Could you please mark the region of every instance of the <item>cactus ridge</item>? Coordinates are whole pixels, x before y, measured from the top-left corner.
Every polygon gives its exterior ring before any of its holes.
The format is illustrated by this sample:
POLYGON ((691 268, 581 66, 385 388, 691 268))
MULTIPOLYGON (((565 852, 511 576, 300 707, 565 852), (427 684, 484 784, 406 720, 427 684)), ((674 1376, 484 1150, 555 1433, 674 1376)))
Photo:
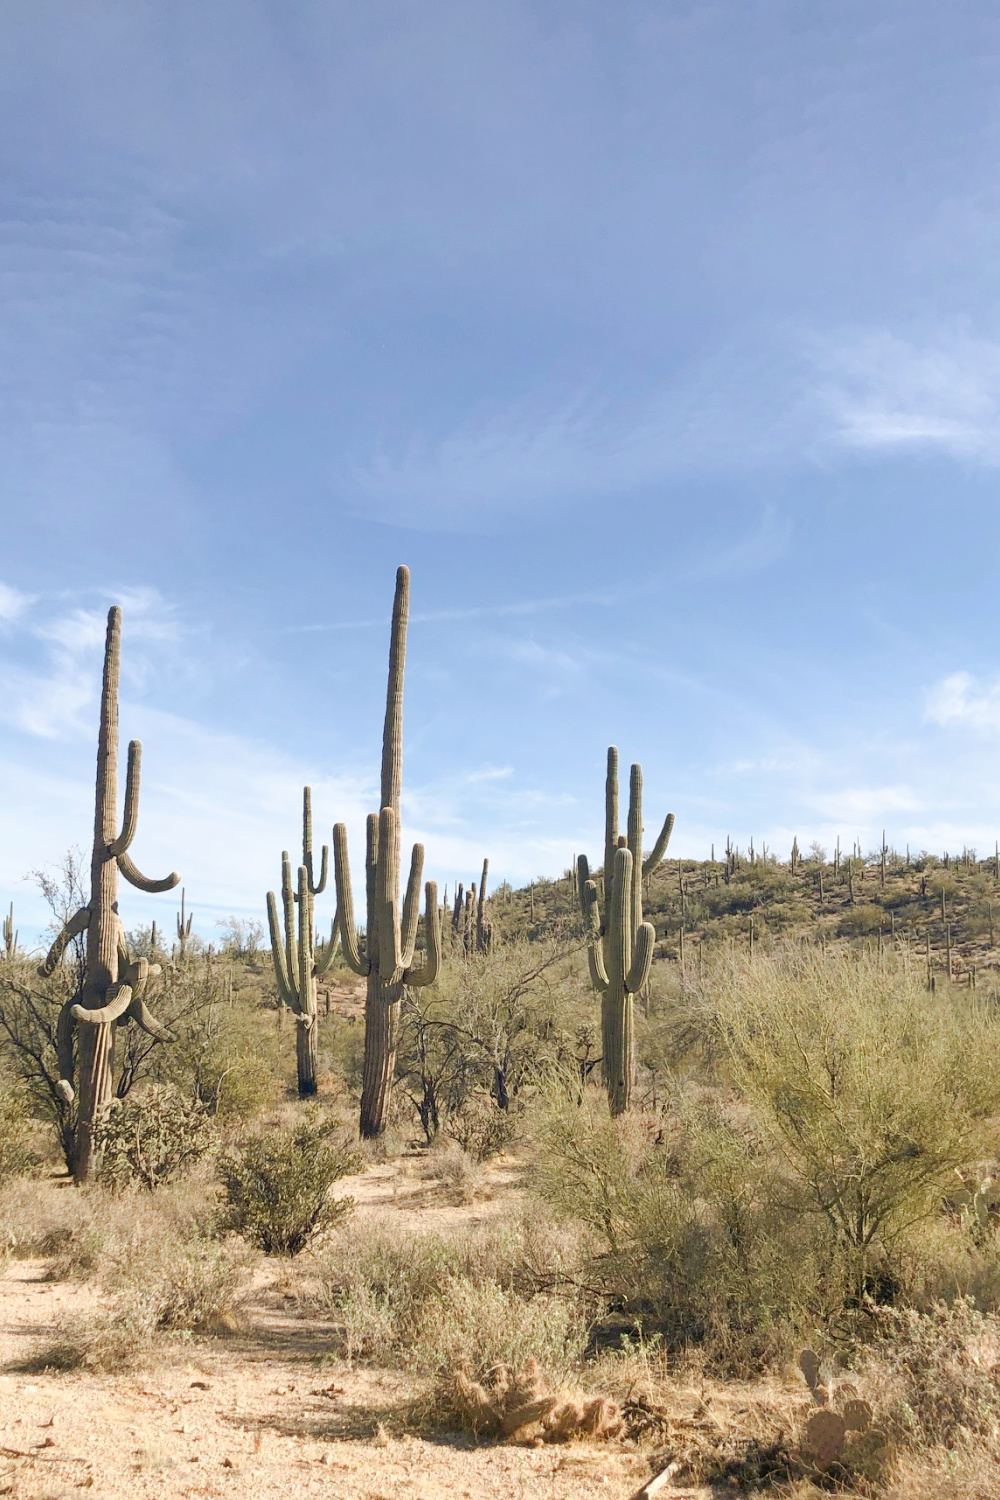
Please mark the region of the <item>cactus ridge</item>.
POLYGON ((661 862, 674 826, 674 814, 667 815, 654 846, 644 861, 642 850, 642 774, 640 765, 631 766, 627 833, 619 833, 618 750, 613 746, 608 749, 605 797, 604 907, 602 916, 598 880, 592 877, 586 855, 576 859, 579 904, 588 934, 588 960, 592 985, 601 996, 603 1057, 602 1069, 612 1111, 617 1115, 629 1107, 634 1075, 633 995, 642 990, 648 980, 655 939, 654 927, 642 918, 642 880, 661 862))
POLYGON ((74 1176, 79 1183, 90 1174, 93 1128, 111 1101, 114 1025, 132 1021, 159 1040, 171 1036, 154 1018, 142 998, 149 979, 160 972, 160 966, 130 957, 117 907, 119 874, 140 890, 154 893, 169 890, 181 881, 177 872, 157 880, 142 875, 128 854, 137 832, 142 744, 134 739, 128 746, 124 808, 120 828, 117 813, 118 765, 118 703, 121 645, 121 609, 116 605, 109 611, 106 636, 98 744, 90 902, 68 919, 38 970, 42 978, 50 975, 59 964, 71 940, 86 933, 86 958, 80 995, 62 1007, 57 1023, 56 1042, 60 1073, 59 1094, 67 1105, 77 1102, 74 1176))
POLYGON ((392 619, 381 769, 381 802, 379 814, 368 814, 366 826, 366 919, 363 942, 355 924, 346 831, 342 822, 334 826, 334 870, 340 938, 346 964, 367 982, 361 1132, 366 1139, 379 1135, 384 1127, 395 1063, 397 1034, 404 987, 432 985, 439 971, 441 956, 441 920, 434 881, 423 885, 425 959, 415 963, 424 850, 420 843, 413 846, 407 883, 400 910, 400 801, 402 781, 402 713, 409 598, 409 570, 402 566, 397 570, 392 619))

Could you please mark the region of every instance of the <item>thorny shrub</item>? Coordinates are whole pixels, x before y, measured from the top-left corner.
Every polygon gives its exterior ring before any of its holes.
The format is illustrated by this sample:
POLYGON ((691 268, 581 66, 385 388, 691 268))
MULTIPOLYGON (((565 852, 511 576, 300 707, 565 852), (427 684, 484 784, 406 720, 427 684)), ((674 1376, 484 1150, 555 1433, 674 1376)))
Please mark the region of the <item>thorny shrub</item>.
POLYGON ((312 1113, 291 1128, 274 1125, 247 1136, 219 1160, 219 1172, 226 1195, 223 1223, 269 1255, 297 1255, 314 1235, 341 1222, 353 1205, 353 1199, 332 1199, 329 1191, 336 1180, 358 1169, 361 1159, 346 1139, 337 1138, 338 1124, 312 1113))
POLYGON ((170 1085, 152 1085, 141 1093, 113 1103, 94 1131, 100 1178, 112 1192, 120 1192, 134 1182, 151 1191, 172 1179, 203 1156, 211 1142, 211 1123, 205 1107, 198 1101, 185 1098, 170 1085))

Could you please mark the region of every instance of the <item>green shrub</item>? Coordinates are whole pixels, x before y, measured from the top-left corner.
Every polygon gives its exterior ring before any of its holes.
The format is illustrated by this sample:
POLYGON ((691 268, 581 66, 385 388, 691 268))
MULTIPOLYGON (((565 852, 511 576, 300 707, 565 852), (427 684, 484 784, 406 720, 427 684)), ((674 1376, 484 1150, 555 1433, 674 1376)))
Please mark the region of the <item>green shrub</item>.
POLYGON ((202 1156, 211 1143, 211 1125, 206 1109, 199 1101, 186 1099, 170 1086, 152 1085, 140 1095, 114 1101, 95 1131, 95 1145, 99 1160, 99 1178, 113 1191, 121 1191, 134 1181, 150 1191, 176 1176, 202 1156))
POLYGON ((480 1095, 470 1099, 447 1121, 446 1132, 475 1163, 480 1164, 505 1151, 515 1139, 518 1121, 512 1111, 499 1109, 492 1099, 480 1095))
POLYGON ((0 1081, 0 1182, 27 1172, 37 1164, 37 1157, 31 1149, 31 1121, 27 1091, 23 1086, 0 1081))
POLYGON ((360 1166, 360 1155, 344 1140, 334 1140, 337 1124, 312 1115, 290 1129, 275 1126, 250 1136, 220 1160, 219 1169, 228 1202, 224 1222, 269 1255, 298 1255, 314 1234, 339 1222, 354 1204, 350 1199, 331 1200, 331 1184, 360 1166))

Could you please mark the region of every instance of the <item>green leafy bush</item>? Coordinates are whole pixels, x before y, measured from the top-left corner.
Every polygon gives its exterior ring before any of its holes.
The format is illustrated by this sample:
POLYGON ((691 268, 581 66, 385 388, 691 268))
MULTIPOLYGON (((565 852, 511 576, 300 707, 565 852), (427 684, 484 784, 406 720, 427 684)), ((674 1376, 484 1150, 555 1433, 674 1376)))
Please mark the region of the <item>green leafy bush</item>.
POLYGON ((360 1155, 343 1139, 335 1139, 337 1124, 312 1115, 291 1128, 272 1127, 250 1136, 220 1160, 219 1170, 227 1198, 226 1224, 270 1255, 298 1255, 314 1234, 341 1221, 353 1205, 353 1199, 330 1199, 331 1184, 360 1166, 360 1155))
POLYGON ((95 1144, 100 1163, 99 1177, 113 1191, 121 1191, 134 1182, 151 1191, 176 1176, 204 1154, 211 1142, 211 1125, 206 1109, 199 1101, 186 1099, 170 1086, 152 1085, 140 1095, 115 1101, 95 1130, 95 1144))

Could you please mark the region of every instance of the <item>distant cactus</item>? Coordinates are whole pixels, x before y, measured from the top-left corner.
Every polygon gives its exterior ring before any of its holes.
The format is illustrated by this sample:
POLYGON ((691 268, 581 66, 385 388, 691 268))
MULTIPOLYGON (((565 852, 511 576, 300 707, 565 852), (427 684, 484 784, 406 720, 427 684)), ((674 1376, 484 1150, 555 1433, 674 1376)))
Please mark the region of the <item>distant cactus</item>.
POLYGON ((182 887, 182 898, 181 909, 176 918, 177 946, 177 957, 180 964, 185 963, 187 944, 190 938, 192 926, 193 914, 186 914, 186 891, 182 887))
POLYGON ((618 1115, 629 1107, 634 1075, 633 995, 642 989, 649 977, 655 934, 652 925, 642 920, 642 876, 652 872, 663 858, 674 824, 674 814, 668 814, 651 853, 642 860, 642 771, 636 764, 631 769, 627 835, 619 835, 618 751, 610 746, 607 763, 604 870, 604 915, 601 919, 597 882, 590 877, 586 856, 578 857, 579 900, 589 931, 589 960, 592 983, 601 996, 603 1059, 602 1070, 612 1112, 618 1115))
POLYGON ((427 954, 422 964, 414 964, 419 917, 420 886, 424 854, 423 845, 413 845, 408 882, 400 914, 400 802, 402 771, 402 712, 409 587, 409 570, 402 566, 397 571, 391 633, 388 684, 382 758, 380 812, 367 818, 366 861, 366 925, 363 945, 355 925, 345 825, 337 824, 334 829, 335 874, 341 939, 345 961, 354 972, 367 978, 364 1057, 360 1128, 363 1138, 378 1137, 385 1125, 395 1063, 403 987, 432 985, 440 967, 441 935, 436 883, 428 881, 424 887, 425 903, 424 934, 427 954))
POLYGON ((119 871, 133 886, 150 894, 170 890, 181 880, 175 872, 161 880, 148 879, 137 870, 128 852, 136 833, 139 801, 141 745, 137 740, 129 743, 123 822, 119 831, 117 820, 118 717, 121 633, 121 609, 115 605, 108 614, 98 747, 94 839, 91 868, 91 901, 69 918, 38 971, 45 978, 55 970, 72 938, 86 933, 86 964, 81 991, 60 1012, 56 1034, 60 1078, 59 1091, 66 1106, 77 1105, 73 1165, 76 1182, 85 1180, 91 1168, 94 1130, 110 1104, 115 1026, 131 1020, 160 1041, 170 1037, 153 1017, 142 999, 148 981, 160 967, 130 955, 117 909, 119 871))
POLYGON ((5 959, 9 961, 16 957, 19 933, 15 931, 13 919, 13 903, 11 902, 8 914, 4 919, 2 927, 5 959))
POLYGON ((280 999, 296 1016, 297 1083, 300 1099, 316 1094, 317 1057, 317 978, 329 969, 338 948, 336 915, 333 920, 329 942, 317 951, 314 936, 314 897, 325 889, 328 870, 328 846, 323 846, 319 881, 315 880, 312 840, 311 789, 303 788, 303 819, 302 860, 297 872, 297 890, 293 883, 289 853, 283 850, 281 891, 284 932, 279 924, 276 899, 273 891, 266 894, 272 958, 280 999))
POLYGON ((487 918, 486 893, 489 864, 488 859, 484 859, 478 895, 476 913, 475 945, 477 953, 487 953, 492 946, 493 932, 492 925, 487 918))

